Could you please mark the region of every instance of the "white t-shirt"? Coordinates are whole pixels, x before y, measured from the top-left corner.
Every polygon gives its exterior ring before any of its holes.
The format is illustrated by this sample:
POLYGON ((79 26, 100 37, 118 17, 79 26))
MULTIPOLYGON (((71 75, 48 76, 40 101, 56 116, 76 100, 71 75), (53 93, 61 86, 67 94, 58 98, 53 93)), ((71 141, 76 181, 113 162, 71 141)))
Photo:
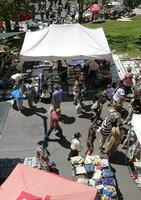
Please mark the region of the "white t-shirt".
POLYGON ((73 138, 71 144, 71 149, 74 150, 80 151, 81 149, 81 144, 79 140, 75 138, 73 138))
POLYGON ((22 80, 23 74, 17 73, 13 75, 12 74, 11 79, 12 79, 16 81, 17 83, 21 78, 22 80))
POLYGON ((89 65, 89 73, 91 71, 95 71, 99 69, 99 65, 94 61, 92 61, 89 65))
POLYGON ((120 88, 119 87, 113 96, 113 100, 115 101, 119 101, 122 96, 125 96, 125 92, 124 89, 120 88))

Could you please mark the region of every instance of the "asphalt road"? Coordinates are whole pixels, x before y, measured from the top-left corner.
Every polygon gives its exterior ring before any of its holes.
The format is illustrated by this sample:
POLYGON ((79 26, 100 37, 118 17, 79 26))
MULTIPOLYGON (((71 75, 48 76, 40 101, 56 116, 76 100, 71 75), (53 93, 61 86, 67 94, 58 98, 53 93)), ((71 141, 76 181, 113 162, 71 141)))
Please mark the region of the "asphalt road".
MULTIPOLYGON (((47 112, 50 106, 51 105, 47 104, 38 103, 37 107, 36 112, 32 112, 27 108, 26 101, 24 104, 26 108, 22 113, 16 111, 11 108, 8 115, 6 122, 3 129, 2 136, 0 142, 0 158, 10 158, 14 160, 16 158, 23 158, 31 156, 34 156, 36 148, 36 143, 44 138, 44 133, 46 129, 49 122, 49 116, 47 112)), ((80 131, 82 134, 82 142, 83 148, 81 154, 83 155, 86 144, 87 132, 90 122, 88 118, 90 117, 89 114, 84 115, 80 118, 76 115, 74 106, 72 102, 63 102, 61 107, 62 107, 63 120, 60 124, 64 131, 64 135, 66 135, 66 141, 61 142, 54 132, 53 132, 51 136, 52 140, 49 143, 48 149, 51 155, 51 160, 55 161, 61 175, 66 176, 64 177, 72 178, 72 172, 70 162, 67 161, 67 157, 69 152, 69 147, 71 139, 73 135, 76 131, 80 131)), ((116 176, 119 190, 118 191, 118 195, 120 200, 141 200, 141 193, 137 186, 131 179, 129 175, 127 166, 125 164, 124 160, 125 156, 123 151, 119 147, 119 152, 116 153, 114 157, 112 162, 112 166, 116 172, 116 176)), ((98 155, 98 147, 99 135, 98 135, 94 145, 94 153, 98 155)), ((102 117, 104 118, 109 108, 105 105, 103 109, 102 117)), ((88 108, 91 101, 86 102, 88 108)))

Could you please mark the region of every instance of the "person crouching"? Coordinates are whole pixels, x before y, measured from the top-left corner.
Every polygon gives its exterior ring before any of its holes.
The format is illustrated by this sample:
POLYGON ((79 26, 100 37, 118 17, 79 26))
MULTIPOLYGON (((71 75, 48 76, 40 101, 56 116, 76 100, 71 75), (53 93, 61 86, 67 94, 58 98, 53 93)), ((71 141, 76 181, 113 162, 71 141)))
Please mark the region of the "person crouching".
POLYGON ((80 140, 81 134, 80 132, 76 132, 73 137, 72 141, 71 142, 71 148, 70 152, 68 156, 68 161, 70 161, 71 157, 73 157, 78 156, 78 155, 81 150, 81 144, 80 140))

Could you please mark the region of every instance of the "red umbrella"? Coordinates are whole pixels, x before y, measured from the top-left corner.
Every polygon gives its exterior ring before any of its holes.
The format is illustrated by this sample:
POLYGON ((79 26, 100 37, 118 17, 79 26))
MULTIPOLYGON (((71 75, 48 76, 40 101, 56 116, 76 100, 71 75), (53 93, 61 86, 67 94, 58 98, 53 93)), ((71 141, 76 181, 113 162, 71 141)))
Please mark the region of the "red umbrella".
POLYGON ((99 5, 97 4, 93 4, 88 10, 94 13, 98 13, 100 10, 101 9, 99 5))

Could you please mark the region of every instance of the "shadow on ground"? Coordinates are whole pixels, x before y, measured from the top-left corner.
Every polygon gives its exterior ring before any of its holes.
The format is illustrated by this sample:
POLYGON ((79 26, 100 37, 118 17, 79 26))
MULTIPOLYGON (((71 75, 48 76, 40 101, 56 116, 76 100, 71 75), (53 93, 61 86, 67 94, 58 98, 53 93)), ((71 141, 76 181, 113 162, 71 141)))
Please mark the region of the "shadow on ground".
POLYGON ((71 124, 75 122, 75 117, 70 117, 64 114, 61 114, 61 116, 60 121, 65 124, 71 124))
POLYGON ((24 161, 24 159, 16 158, 3 158, 5 159, 0 159, 0 185, 4 182, 11 173, 18 163, 23 163, 24 161))
MULTIPOLYGON (((63 147, 67 149, 71 149, 70 148, 71 143, 65 138, 59 138, 55 139, 49 139, 49 142, 57 142, 63 147)), ((58 137, 59 137, 59 136, 58 135, 58 137)))
POLYGON ((118 182, 116 176, 116 171, 114 167, 112 166, 110 166, 112 171, 115 175, 114 177, 116 184, 116 189, 118 200, 124 200, 123 195, 120 190, 118 184, 118 182))
POLYGON ((79 118, 84 118, 89 119, 94 115, 92 113, 82 112, 79 116, 79 118))
POLYGON ((121 151, 117 151, 111 155, 109 159, 110 163, 116 164, 119 165, 126 165, 124 166, 128 165, 126 163, 126 158, 125 154, 121 151))
POLYGON ((28 117, 29 116, 31 116, 37 113, 41 113, 45 114, 47 111, 45 108, 41 107, 40 108, 36 107, 35 107, 31 109, 32 108, 23 107, 23 109, 21 111, 22 114, 28 117))

